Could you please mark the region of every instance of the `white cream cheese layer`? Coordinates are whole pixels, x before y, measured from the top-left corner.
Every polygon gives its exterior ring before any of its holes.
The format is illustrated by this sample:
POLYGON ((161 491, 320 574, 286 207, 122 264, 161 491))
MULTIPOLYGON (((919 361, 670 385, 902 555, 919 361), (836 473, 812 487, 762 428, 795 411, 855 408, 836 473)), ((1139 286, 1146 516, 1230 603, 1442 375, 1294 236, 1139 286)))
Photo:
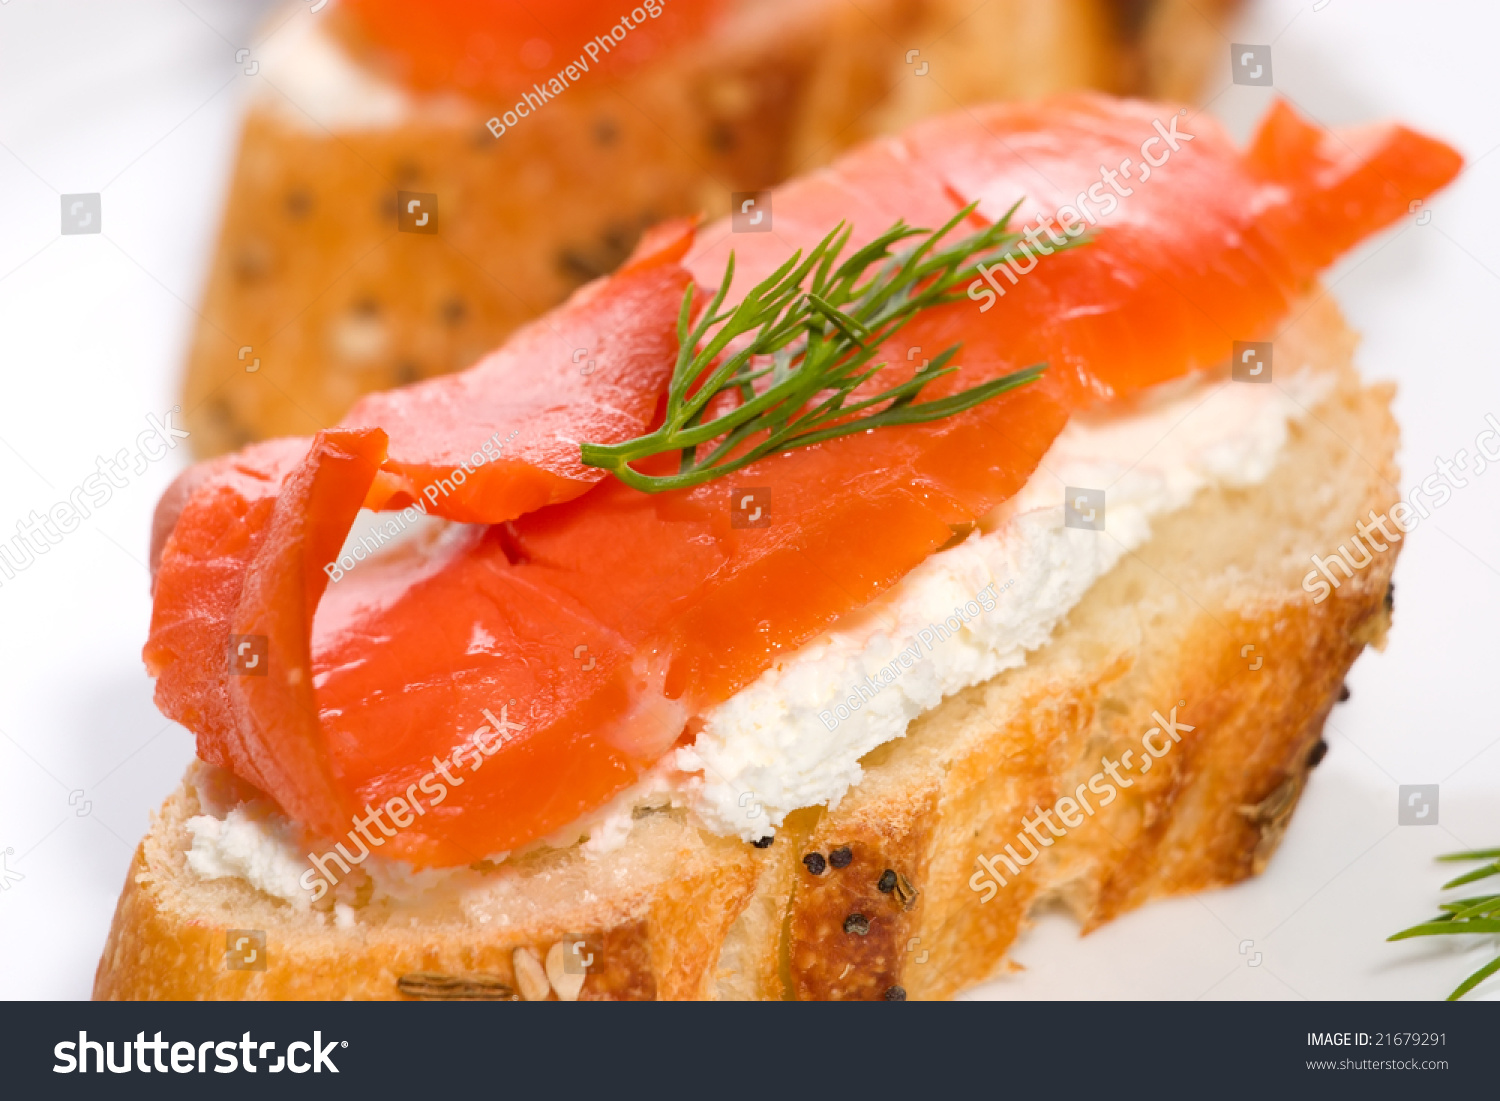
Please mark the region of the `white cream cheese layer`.
MULTIPOLYGON (((860 759, 881 744, 904 735, 910 722, 949 695, 1023 663, 1102 574, 1150 537, 1151 521, 1183 507, 1204 487, 1254 485, 1268 477, 1287 438, 1288 425, 1316 405, 1333 383, 1331 374, 1303 371, 1266 386, 1199 377, 1161 385, 1127 409, 1072 418, 1026 485, 962 543, 933 555, 873 604, 784 658, 743 690, 706 714, 695 743, 674 752, 640 784, 553 842, 564 845, 587 834, 586 852, 623 845, 637 805, 668 803, 686 807, 708 828, 750 840, 770 834, 793 809, 836 804, 861 777, 860 759), (1103 500, 1075 492, 1074 527, 1065 523, 1064 497, 1077 490, 1102 491, 1103 500)), ((308 867, 293 826, 277 817, 232 812, 189 819, 193 840, 189 862, 203 876, 238 875, 270 894, 306 906, 295 875, 308 867)), ((366 863, 379 896, 400 897, 428 889, 442 873, 410 873, 406 866, 372 856, 366 863)))
POLYGON ((211 813, 189 818, 187 825, 193 836, 192 846, 186 855, 189 866, 203 879, 230 877, 242 878, 258 889, 272 896, 293 901, 308 893, 300 889, 298 879, 306 868, 303 846, 299 845, 301 831, 290 821, 267 805, 247 804, 230 808, 220 817, 211 813))
POLYGON ((790 811, 810 805, 835 805, 861 775, 859 758, 905 732, 909 722, 947 696, 1024 663, 1026 652, 1042 645, 1062 618, 1119 558, 1148 540, 1151 520, 1181 508, 1205 486, 1250 486, 1267 478, 1285 441, 1289 422, 1317 402, 1332 380, 1305 371, 1270 386, 1201 379, 1165 384, 1128 413, 1073 417, 1024 488, 962 544, 931 556, 877 602, 808 644, 709 713, 694 745, 677 751, 677 766, 689 775, 679 796, 711 829, 752 839, 770 833, 790 811), (1102 491, 1102 501, 1076 492, 1075 523, 1103 523, 1102 529, 1066 525, 1064 499, 1068 490, 1102 491))
POLYGON ((261 78, 256 96, 256 105, 296 128, 312 131, 373 129, 394 126, 406 120, 414 109, 414 99, 405 90, 356 62, 328 30, 325 20, 305 10, 290 16, 247 61, 256 63, 261 78))

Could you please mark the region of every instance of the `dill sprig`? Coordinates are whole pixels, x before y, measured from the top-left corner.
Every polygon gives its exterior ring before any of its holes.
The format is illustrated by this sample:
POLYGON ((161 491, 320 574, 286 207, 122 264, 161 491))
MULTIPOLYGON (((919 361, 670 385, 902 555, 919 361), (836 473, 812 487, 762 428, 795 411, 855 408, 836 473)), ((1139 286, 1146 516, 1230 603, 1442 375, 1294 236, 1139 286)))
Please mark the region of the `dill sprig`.
MULTIPOLYGON (((723 308, 735 273, 732 253, 717 294, 693 324, 694 287, 685 290, 678 321, 679 346, 662 425, 649 434, 617 444, 581 444, 582 462, 607 469, 626 484, 650 493, 699 485, 773 454, 888 425, 921 423, 951 416, 1038 378, 1046 364, 1037 364, 937 400, 916 401, 924 387, 959 368, 950 365, 960 346, 952 345, 923 365, 909 380, 857 401, 853 393, 887 364, 871 362, 881 345, 920 312, 965 297, 958 288, 979 274, 978 264, 1009 261, 1022 235, 1007 230, 1015 206, 993 225, 939 249, 938 242, 975 209, 970 203, 934 232, 900 222, 840 262, 852 230, 842 222, 804 257, 800 250, 732 307, 723 308), (671 452, 681 455, 675 474, 647 475, 630 465, 648 457, 671 452), (734 408, 709 417, 718 397, 728 394, 739 399, 734 408), (915 238, 924 238, 895 253, 892 247, 915 238)), ((1053 250, 1084 242, 1080 237, 1053 250)))
MULTIPOLYGON (((1394 941, 1423 936, 1456 935, 1500 935, 1500 893, 1484 896, 1462 899, 1440 905, 1442 913, 1434 918, 1393 935, 1387 940, 1394 941)), ((1481 860, 1487 862, 1480 867, 1444 883, 1442 890, 1448 890, 1500 874, 1500 848, 1447 854, 1439 857, 1439 861, 1450 862, 1481 860)), ((1500 955, 1467 977, 1448 997, 1448 1001, 1459 999, 1492 975, 1500 971, 1500 955)))

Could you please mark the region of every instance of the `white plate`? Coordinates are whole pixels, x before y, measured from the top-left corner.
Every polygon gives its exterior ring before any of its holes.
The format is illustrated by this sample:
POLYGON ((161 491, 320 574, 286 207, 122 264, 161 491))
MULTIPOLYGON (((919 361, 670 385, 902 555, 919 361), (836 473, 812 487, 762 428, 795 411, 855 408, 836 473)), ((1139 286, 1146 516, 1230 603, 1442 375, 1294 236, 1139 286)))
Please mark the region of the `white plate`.
MULTIPOLYGON (((259 9, 229 0, 119 3, 11 0, 0 11, 0 537, 35 509, 46 510, 173 405, 233 153, 239 112, 253 81, 234 54, 258 37, 259 9), (61 194, 101 192, 102 233, 59 236, 61 194)), ((1229 890, 1152 905, 1080 940, 1071 920, 1048 916, 1014 950, 1025 970, 973 993, 975 997, 1420 998, 1441 996, 1482 960, 1482 949, 1443 944, 1385 945, 1383 936, 1432 912, 1444 873, 1430 858, 1449 849, 1500 844, 1500 727, 1495 718, 1496 621, 1500 618, 1500 473, 1476 479, 1420 528, 1398 566, 1397 624, 1385 654, 1366 653, 1349 679, 1353 700, 1335 709, 1327 730, 1330 748, 1267 875, 1229 890), (1439 825, 1398 827, 1397 785, 1440 783, 1439 825)), ((0 998, 85 998, 133 847, 193 752, 189 735, 157 714, 138 655, 150 613, 145 551, 153 502, 185 460, 182 447, 135 475, 100 512, 0 591, 0 867, 0 998)), ((1500 414, 1495 325, 1500 292, 1500 156, 1500 70, 1493 61, 1500 9, 1482 0, 1441 4, 1330 0, 1322 3, 1259 2, 1223 34, 1223 74, 1208 107, 1244 136, 1274 90, 1229 84, 1230 42, 1271 45, 1276 92, 1329 126, 1395 117, 1458 144, 1471 164, 1420 226, 1412 217, 1339 263, 1328 282, 1365 342, 1358 359, 1369 378, 1397 380, 1408 485, 1481 432, 1485 413, 1500 414)))

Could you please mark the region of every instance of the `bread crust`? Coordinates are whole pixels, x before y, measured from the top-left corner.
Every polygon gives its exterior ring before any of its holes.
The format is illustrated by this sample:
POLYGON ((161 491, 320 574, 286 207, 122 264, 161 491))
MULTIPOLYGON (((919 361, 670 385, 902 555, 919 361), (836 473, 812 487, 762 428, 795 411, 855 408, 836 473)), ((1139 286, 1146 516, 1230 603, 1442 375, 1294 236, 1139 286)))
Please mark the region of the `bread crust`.
POLYGON ((325 915, 299 915, 236 880, 205 901, 207 887, 185 870, 185 818, 200 810, 192 781, 169 799, 133 861, 96 978, 96 999, 521 997, 515 951, 528 948, 540 960, 578 940, 597 958, 577 995, 584 998, 945 998, 996 973, 1036 906, 1056 900, 1072 910, 1085 932, 1154 899, 1235 883, 1264 869, 1303 791, 1323 727, 1349 666, 1367 644, 1384 645, 1397 543, 1316 604, 1301 583, 1311 554, 1330 555, 1369 511, 1387 512, 1398 496, 1390 386, 1363 387, 1350 366, 1354 340, 1327 297, 1294 308, 1295 321, 1276 337, 1277 371, 1315 363, 1334 375, 1334 391, 1297 427, 1268 481, 1250 489, 1205 491, 1099 581, 1027 664, 949 698, 862 762, 866 775, 833 810, 811 809, 792 815, 767 850, 703 833, 662 814, 637 823, 626 852, 651 845, 656 869, 610 885, 610 867, 561 851, 524 864, 518 898, 536 897, 573 867, 598 883, 503 923, 485 925, 451 912, 407 923, 352 914, 345 928, 325 915), (1140 742, 1156 711, 1190 728, 1109 804, 1105 802, 987 897, 974 883, 980 863, 1018 840, 1024 819, 1070 793, 1088 797, 1090 775, 1140 742), (265 922, 272 965, 260 972, 225 968, 226 937, 254 920, 265 922), (811 852, 824 858, 818 875, 802 861, 811 852))
MULTIPOLYGON (((995 974, 1037 903, 1055 897, 1075 914, 1085 933, 1154 899, 1226 886, 1260 873, 1278 845, 1300 797, 1327 715, 1337 699, 1346 672, 1365 645, 1359 632, 1384 620, 1390 559, 1317 609, 1301 602, 1272 606, 1232 623, 1238 638, 1274 639, 1277 657, 1257 671, 1269 674, 1247 690, 1246 666, 1223 644, 1223 626, 1199 622, 1185 636, 1177 655, 1151 654, 1156 670, 1132 669, 1161 684, 1163 708, 1182 697, 1195 702, 1187 716, 1202 735, 1184 742, 1084 830, 1055 845, 983 906, 967 883, 980 855, 998 854, 1036 807, 1050 807, 1098 770, 1101 753, 1114 758, 1139 741, 1137 729, 1099 714, 1099 705, 1121 667, 1087 683, 1039 683, 1021 706, 1036 716, 1007 730, 1005 739, 1025 747, 1003 761, 1023 795, 1011 798, 1009 810, 969 829, 961 808, 983 798, 997 760, 983 753, 946 771, 941 791, 925 790, 869 801, 826 817, 810 842, 815 850, 849 845, 855 859, 839 882, 799 883, 792 915, 792 986, 798 999, 875 999, 899 987, 901 998, 946 998, 995 974), (907 874, 920 893, 910 913, 875 887, 885 867, 907 874), (850 937, 841 924, 854 911, 872 918, 868 935, 850 937), (1060 755, 1078 756, 1066 770, 1050 767, 1060 755), (1111 731, 1104 746, 1083 735, 1102 729, 1111 731)), ((982 714, 990 686, 979 686, 967 702, 982 714)))
MULTIPOLYGON (((288 907, 257 906, 253 916, 235 917, 233 906, 193 911, 171 902, 170 882, 182 876, 181 852, 172 848, 162 822, 180 821, 199 810, 192 787, 185 785, 168 802, 134 856, 95 978, 95 1000, 524 1000, 515 957, 518 949, 530 949, 544 962, 554 950, 576 945, 577 957, 588 962, 576 1000, 698 1000, 711 996, 710 983, 728 927, 744 907, 758 881, 759 851, 713 837, 683 856, 673 876, 653 890, 623 891, 605 900, 566 906, 522 927, 503 930, 460 920, 424 922, 417 933, 408 924, 341 925, 291 914, 288 907), (225 964, 235 931, 249 930, 256 921, 264 926, 267 965, 263 970, 233 969, 225 964), (268 910, 280 923, 265 921, 268 910)), ((246 886, 237 893, 242 900, 255 893, 246 886)), ((555 982, 545 997, 559 997, 555 982)))
MULTIPOLYGON (((1355 339, 1325 298, 1309 306, 1276 344, 1289 363, 1326 357, 1338 362, 1338 389, 1293 436, 1302 436, 1267 483, 1241 498, 1298 497, 1302 510, 1328 509, 1282 566, 1283 586, 1249 593, 1231 577, 1208 584, 1173 575, 1178 543, 1202 528, 1205 500, 1158 526, 1151 540, 1093 588, 1068 622, 1024 667, 954 696, 915 722, 907 738, 870 755, 865 780, 812 833, 813 850, 850 846, 855 860, 835 883, 803 875, 792 902, 790 983, 796 997, 805 998, 948 997, 995 974, 1037 905, 1057 900, 1073 912, 1085 932, 1154 899, 1232 884, 1262 871, 1286 831, 1347 670, 1367 644, 1383 647, 1391 616, 1390 579, 1401 544, 1394 544, 1318 604, 1300 584, 1310 554, 1330 555, 1368 512, 1387 513, 1397 499, 1396 426, 1389 410, 1391 386, 1361 387, 1349 364, 1355 339), (1065 795, 1089 797, 1088 779, 1129 748, 1141 754, 1141 733, 1176 705, 1192 727, 1153 768, 1063 839, 1044 837, 1038 856, 985 902, 970 880, 1021 834, 1023 822, 1065 795), (1099 647, 1094 641, 1141 614, 1130 606, 1155 578, 1182 589, 1167 621, 1152 620, 1150 637, 1099 647), (886 867, 905 874, 920 893, 910 912, 880 897, 874 885, 886 867), (868 934, 850 936, 841 923, 851 911, 873 918, 868 934)), ((1221 568, 1227 574, 1242 556, 1231 552, 1221 568)))

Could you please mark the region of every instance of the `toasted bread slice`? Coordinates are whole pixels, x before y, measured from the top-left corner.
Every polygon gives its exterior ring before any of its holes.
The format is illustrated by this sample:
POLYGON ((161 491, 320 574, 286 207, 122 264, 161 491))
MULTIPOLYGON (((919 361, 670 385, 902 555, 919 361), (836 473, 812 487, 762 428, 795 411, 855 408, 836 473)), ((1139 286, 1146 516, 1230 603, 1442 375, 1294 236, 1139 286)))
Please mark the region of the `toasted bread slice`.
MULTIPOLYGON (((314 90, 287 95, 276 75, 249 111, 189 359, 184 406, 193 449, 204 458, 271 436, 308 434, 335 423, 362 394, 469 367, 519 326, 625 260, 643 228, 671 215, 726 215, 734 193, 761 190, 834 158, 841 150, 924 116, 968 104, 1086 87, 1185 101, 1193 99, 1221 41, 1213 26, 1234 0, 994 0, 977 8, 968 0, 738 0, 709 36, 623 77, 588 76, 497 141, 485 122, 510 105, 416 96, 400 118, 340 125, 314 90), (437 195, 438 233, 397 233, 397 190, 437 195)), ((305 32, 295 23, 278 38, 305 32)))
POLYGON ((1395 502, 1397 430, 1389 411, 1390 386, 1362 386, 1350 363, 1355 339, 1326 295, 1299 305, 1276 341, 1276 371, 1326 370, 1334 383, 1326 398, 1295 424, 1268 480, 1250 489, 1210 489, 1156 524, 1151 539, 1098 582, 1027 664, 950 698, 865 759, 865 778, 836 807, 796 812, 766 850, 701 832, 672 810, 639 815, 623 848, 595 857, 575 846, 463 872, 453 891, 415 906, 359 902, 338 912, 300 911, 235 879, 202 880, 186 864, 187 820, 225 775, 197 764, 163 809, 133 861, 96 980, 96 998, 558 997, 611 998, 941 998, 994 974, 1035 905, 1060 898, 1089 929, 1151 899, 1228 884, 1259 872, 1277 845, 1317 756, 1321 728, 1349 666, 1367 642, 1381 646, 1389 620, 1389 580, 1399 542, 1317 604, 1301 586, 1311 554, 1331 554, 1370 510, 1383 513, 1395 502), (1024 820, 1085 784, 1103 759, 1141 748, 1141 732, 1173 708, 1187 729, 1152 769, 991 893, 974 882, 980 864, 1016 842, 1024 820), (267 937, 265 970, 228 970, 224 957, 229 930, 259 930, 267 937), (571 958, 589 963, 581 977, 563 969, 564 946, 582 943, 571 958), (815 876, 802 857, 816 851, 828 866, 815 876))

